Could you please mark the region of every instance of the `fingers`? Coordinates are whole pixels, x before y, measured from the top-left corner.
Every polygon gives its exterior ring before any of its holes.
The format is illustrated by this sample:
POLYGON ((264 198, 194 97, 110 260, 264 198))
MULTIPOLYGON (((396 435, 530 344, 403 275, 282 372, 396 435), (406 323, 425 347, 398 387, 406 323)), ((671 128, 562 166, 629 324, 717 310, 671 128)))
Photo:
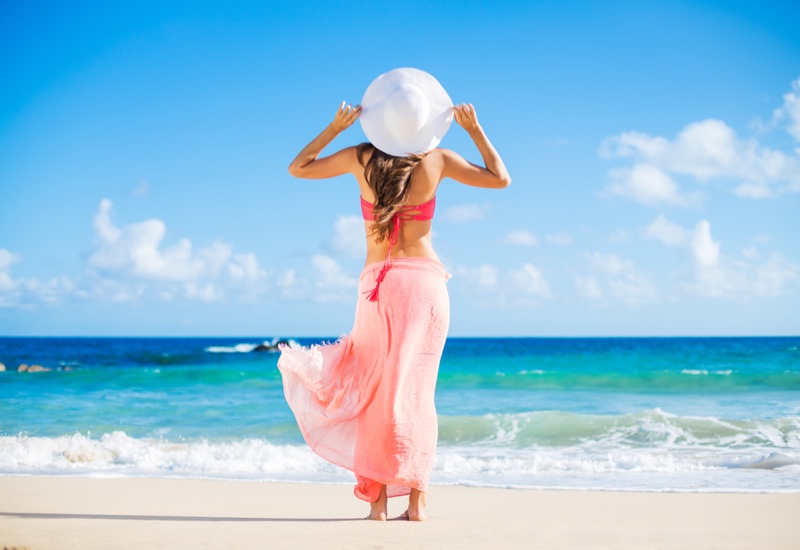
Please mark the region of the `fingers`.
POLYGON ((453 113, 457 123, 465 128, 475 126, 477 123, 477 116, 474 107, 471 103, 461 103, 463 104, 454 105, 452 108, 453 113))
POLYGON ((360 115, 362 111, 362 107, 360 105, 354 106, 343 101, 338 108, 335 116, 334 123, 340 130, 348 127, 353 124, 360 115))
POLYGON ((360 105, 353 107, 352 108, 349 104, 344 112, 344 119, 347 124, 351 124, 360 116, 362 109, 360 105))
POLYGON ((463 116, 475 116, 475 111, 474 106, 470 103, 465 103, 467 104, 462 103, 453 107, 455 113, 461 114, 463 116))
POLYGON ((340 105, 338 110, 337 115, 346 116, 350 116, 355 114, 357 116, 360 114, 362 109, 360 105, 354 106, 343 101, 340 105))

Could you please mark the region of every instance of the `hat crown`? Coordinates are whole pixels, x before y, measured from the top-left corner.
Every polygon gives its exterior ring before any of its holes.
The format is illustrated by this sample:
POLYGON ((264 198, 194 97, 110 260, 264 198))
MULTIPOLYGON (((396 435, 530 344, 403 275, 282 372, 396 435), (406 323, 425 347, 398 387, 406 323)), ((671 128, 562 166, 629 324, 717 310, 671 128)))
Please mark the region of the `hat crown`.
POLYGON ((422 129, 428 119, 430 112, 430 105, 423 91, 416 85, 409 83, 402 83, 387 99, 384 106, 384 117, 386 121, 388 130, 397 138, 413 135, 422 129))

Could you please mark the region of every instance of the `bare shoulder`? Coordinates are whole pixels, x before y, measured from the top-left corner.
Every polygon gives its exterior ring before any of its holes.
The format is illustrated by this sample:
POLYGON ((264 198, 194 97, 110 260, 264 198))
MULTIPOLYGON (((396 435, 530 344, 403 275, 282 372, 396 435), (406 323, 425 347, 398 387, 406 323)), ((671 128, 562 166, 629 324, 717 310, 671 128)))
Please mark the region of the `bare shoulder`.
POLYGON ((458 153, 452 150, 443 148, 438 148, 431 152, 433 153, 435 152, 439 163, 443 166, 448 165, 452 165, 453 163, 457 163, 464 162, 464 158, 458 153))
POLYGON ((444 166, 446 159, 450 154, 454 154, 453 152, 446 149, 436 148, 429 152, 421 159, 420 163, 429 168, 440 169, 444 166))
POLYGON ((359 153, 368 160, 372 150, 370 149, 368 154, 362 151, 360 153, 358 145, 354 145, 342 149, 334 154, 340 157, 342 163, 346 171, 354 174, 363 171, 363 166, 359 157, 359 153))
POLYGON ((454 153, 453 151, 446 149, 437 147, 432 150, 426 154, 425 159, 433 159, 434 161, 438 160, 441 161, 447 156, 454 153))

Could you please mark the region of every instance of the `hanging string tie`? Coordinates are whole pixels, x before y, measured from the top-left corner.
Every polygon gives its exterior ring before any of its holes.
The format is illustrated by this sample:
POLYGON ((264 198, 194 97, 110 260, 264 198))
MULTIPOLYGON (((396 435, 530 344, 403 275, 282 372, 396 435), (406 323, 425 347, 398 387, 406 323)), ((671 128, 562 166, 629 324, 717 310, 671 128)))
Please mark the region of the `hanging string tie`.
POLYGON ((397 243, 401 220, 399 215, 395 214, 393 217, 394 230, 389 240, 389 248, 383 266, 378 274, 376 278, 376 286, 370 291, 364 292, 368 295, 366 300, 373 302, 377 302, 379 297, 379 289, 380 285, 384 279, 390 266, 390 258, 393 245, 397 243))

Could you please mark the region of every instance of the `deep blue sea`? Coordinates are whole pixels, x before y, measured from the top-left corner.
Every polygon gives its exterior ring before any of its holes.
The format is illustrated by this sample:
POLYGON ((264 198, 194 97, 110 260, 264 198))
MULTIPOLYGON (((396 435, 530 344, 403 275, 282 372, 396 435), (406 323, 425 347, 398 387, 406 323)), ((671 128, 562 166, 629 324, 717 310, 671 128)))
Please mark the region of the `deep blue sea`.
MULTIPOLYGON (((800 491, 800 337, 774 338, 448 338, 435 395, 441 429, 432 483, 482 486, 664 491, 720 491, 769 492, 800 491)), ((353 475, 321 460, 307 449, 284 400, 276 353, 252 351, 262 338, 0 338, 0 360, 7 368, 0 375, 0 474, 188 477, 352 483, 353 475), (16 372, 21 363, 52 369, 46 372, 16 372)), ((297 338, 304 346, 325 340, 297 338)))

